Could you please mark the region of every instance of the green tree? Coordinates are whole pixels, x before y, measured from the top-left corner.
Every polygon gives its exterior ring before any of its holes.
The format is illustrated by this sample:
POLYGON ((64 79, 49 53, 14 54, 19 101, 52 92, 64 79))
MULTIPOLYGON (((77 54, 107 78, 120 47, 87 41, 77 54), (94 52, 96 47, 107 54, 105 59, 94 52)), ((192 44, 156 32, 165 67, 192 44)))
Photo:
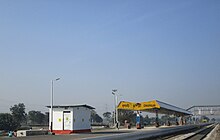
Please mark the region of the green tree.
POLYGON ((46 115, 40 112, 41 111, 37 111, 31 110, 33 111, 29 111, 28 114, 28 120, 33 124, 43 124, 45 119, 46 115))
POLYGON ((103 114, 103 123, 109 125, 109 123, 113 122, 112 121, 112 119, 111 112, 106 112, 104 113, 103 114))
POLYGON ((94 110, 91 112, 91 116, 92 122, 100 123, 104 121, 103 120, 94 110))
POLYGON ((44 124, 49 124, 49 112, 45 112, 44 124))
POLYGON ((14 105, 14 106, 10 108, 10 110, 12 113, 12 114, 14 121, 20 124, 23 122, 27 121, 26 120, 25 105, 22 103, 18 103, 20 104, 14 105))
POLYGON ((103 117, 109 119, 111 118, 111 112, 105 112, 104 114, 103 112, 103 117))
POLYGON ((136 124, 136 113, 133 112, 135 111, 123 110, 118 110, 118 117, 120 124, 124 125, 125 120, 126 120, 130 123, 134 125, 136 124))
POLYGON ((95 114, 94 118, 95 122, 100 123, 104 122, 103 121, 103 119, 97 114, 95 114))
POLYGON ((18 122, 14 121, 13 116, 11 114, 7 113, 0 113, 0 130, 5 130, 10 131, 8 130, 13 130, 17 129, 20 125, 18 122))
POLYGON ((151 120, 150 119, 148 115, 147 115, 144 117, 143 118, 144 125, 150 125, 151 120))
POLYGON ((211 122, 215 122, 216 120, 217 119, 213 118, 212 117, 211 122))

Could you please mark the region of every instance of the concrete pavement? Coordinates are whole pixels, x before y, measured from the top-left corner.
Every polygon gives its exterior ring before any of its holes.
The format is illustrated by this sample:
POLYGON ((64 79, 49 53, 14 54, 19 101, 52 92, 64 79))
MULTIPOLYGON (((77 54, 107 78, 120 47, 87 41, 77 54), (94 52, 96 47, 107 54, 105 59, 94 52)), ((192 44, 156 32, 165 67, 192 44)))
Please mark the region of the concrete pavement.
POLYGON ((113 129, 94 130, 93 129, 91 133, 83 133, 67 135, 50 135, 36 136, 20 137, 14 138, 16 137, 11 138, 7 137, 2 138, 2 140, 18 139, 19 140, 30 140, 28 139, 35 140, 78 140, 82 139, 85 140, 104 140, 121 139, 119 140, 127 139, 125 140, 133 139, 137 139, 146 137, 150 137, 156 135, 164 134, 169 132, 173 132, 181 129, 186 128, 186 126, 174 126, 168 127, 164 126, 164 127, 157 128, 153 127, 146 127, 143 129, 138 129, 134 128, 130 129, 126 129, 124 128, 119 130, 113 129))

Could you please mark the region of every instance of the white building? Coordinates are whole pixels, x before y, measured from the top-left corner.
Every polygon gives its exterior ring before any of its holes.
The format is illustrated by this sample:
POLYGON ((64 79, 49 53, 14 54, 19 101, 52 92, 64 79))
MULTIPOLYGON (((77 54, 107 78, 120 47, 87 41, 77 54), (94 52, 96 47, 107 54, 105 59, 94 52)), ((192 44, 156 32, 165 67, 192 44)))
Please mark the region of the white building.
MULTIPOLYGON (((91 110, 96 108, 86 105, 61 105, 59 106, 53 106, 52 125, 52 132, 56 133, 57 134, 66 134, 82 132, 91 132, 91 110)), ((51 117, 50 115, 49 123, 50 125, 51 123, 51 117)), ((51 106, 46 106, 49 108, 49 112, 50 112, 51 106)), ((50 126, 49 125, 49 130, 51 130, 50 126)))

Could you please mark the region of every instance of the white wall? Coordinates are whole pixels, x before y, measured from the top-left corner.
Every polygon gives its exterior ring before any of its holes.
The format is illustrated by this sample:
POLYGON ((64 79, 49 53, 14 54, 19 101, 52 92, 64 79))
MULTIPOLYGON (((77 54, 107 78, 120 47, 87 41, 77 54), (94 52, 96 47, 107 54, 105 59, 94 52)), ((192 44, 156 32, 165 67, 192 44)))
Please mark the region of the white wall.
MULTIPOLYGON (((73 112, 72 114, 73 109, 69 109, 59 108, 53 108, 53 130, 63 130, 63 111, 71 111, 71 118, 73 118, 73 112)), ((73 130, 72 124, 71 126, 71 130, 73 130)), ((74 122, 72 121, 71 121, 72 123, 74 122)), ((50 119, 49 120, 50 122, 50 119)))
POLYGON ((73 121, 74 119, 73 129, 76 130, 91 129, 91 124, 90 120, 91 114, 91 110, 85 107, 77 107, 73 109, 73 121))

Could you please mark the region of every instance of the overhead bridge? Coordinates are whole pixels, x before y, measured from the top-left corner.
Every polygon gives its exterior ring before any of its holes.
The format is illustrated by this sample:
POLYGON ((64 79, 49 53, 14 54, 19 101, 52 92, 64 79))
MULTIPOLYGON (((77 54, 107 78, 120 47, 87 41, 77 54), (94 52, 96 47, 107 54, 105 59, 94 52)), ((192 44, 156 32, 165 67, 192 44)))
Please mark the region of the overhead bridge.
POLYGON ((191 113, 195 116, 205 116, 203 115, 208 116, 212 115, 216 116, 220 116, 220 105, 200 105, 196 106, 193 106, 187 109, 188 111, 193 112, 191 113))

